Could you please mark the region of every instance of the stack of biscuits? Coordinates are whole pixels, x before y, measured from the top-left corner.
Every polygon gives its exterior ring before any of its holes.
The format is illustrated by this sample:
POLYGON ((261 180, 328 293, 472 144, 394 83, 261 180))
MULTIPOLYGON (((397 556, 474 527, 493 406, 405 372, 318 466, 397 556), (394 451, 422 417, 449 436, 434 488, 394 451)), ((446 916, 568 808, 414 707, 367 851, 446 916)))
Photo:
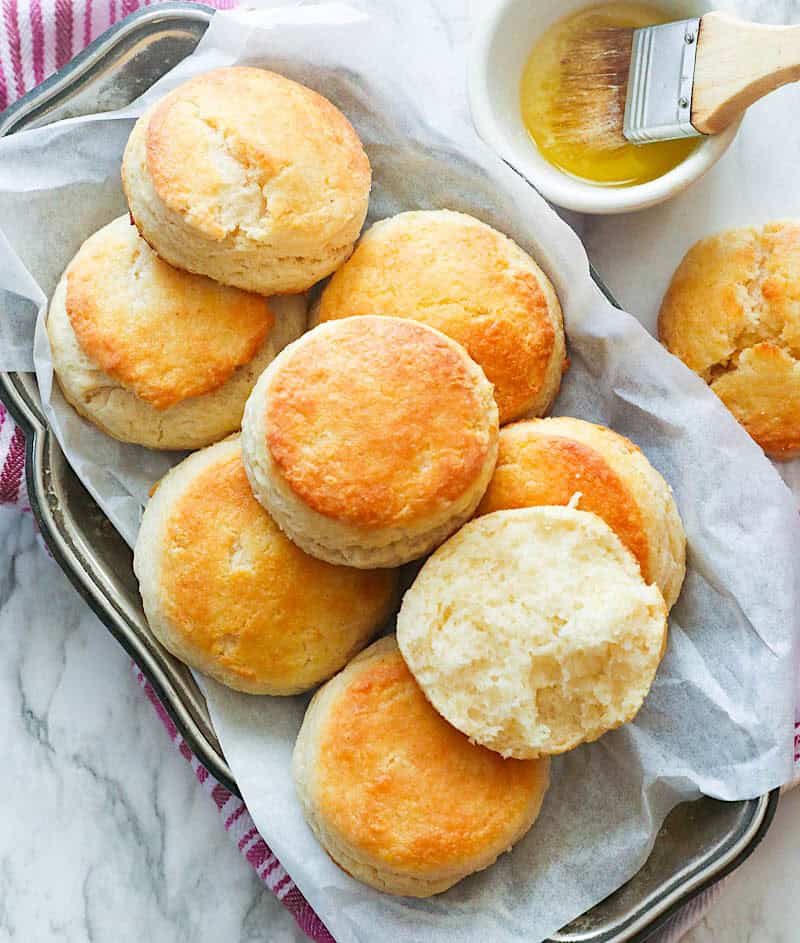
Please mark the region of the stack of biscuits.
POLYGON ((70 263, 52 299, 47 323, 54 367, 63 395, 82 416, 113 437, 152 448, 193 450, 158 483, 143 518, 133 560, 149 625, 164 647, 192 668, 250 695, 286 696, 314 690, 294 751, 294 776, 305 819, 331 858, 353 877, 387 893, 427 897, 488 866, 532 828, 548 786, 549 758, 598 737, 636 716, 667 645, 667 611, 678 597, 684 573, 684 534, 670 488, 634 444, 608 429, 574 418, 541 418, 554 403, 567 362, 560 303, 547 276, 515 242, 471 216, 442 209, 401 213, 362 232, 372 179, 367 155, 349 121, 325 97, 279 75, 255 68, 227 68, 189 80, 146 111, 131 131, 121 173, 130 212, 89 238, 70 263))

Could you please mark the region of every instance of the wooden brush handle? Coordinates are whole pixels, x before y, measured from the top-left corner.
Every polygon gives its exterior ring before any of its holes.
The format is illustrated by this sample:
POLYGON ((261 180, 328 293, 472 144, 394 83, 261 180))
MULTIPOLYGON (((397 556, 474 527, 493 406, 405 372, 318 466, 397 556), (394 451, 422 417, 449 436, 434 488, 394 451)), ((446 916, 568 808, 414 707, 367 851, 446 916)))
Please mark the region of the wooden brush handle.
POLYGON ((691 122, 698 131, 709 134, 721 132, 754 102, 780 86, 800 79, 800 26, 776 26, 750 23, 719 12, 713 12, 702 16, 698 41, 692 97, 691 122))

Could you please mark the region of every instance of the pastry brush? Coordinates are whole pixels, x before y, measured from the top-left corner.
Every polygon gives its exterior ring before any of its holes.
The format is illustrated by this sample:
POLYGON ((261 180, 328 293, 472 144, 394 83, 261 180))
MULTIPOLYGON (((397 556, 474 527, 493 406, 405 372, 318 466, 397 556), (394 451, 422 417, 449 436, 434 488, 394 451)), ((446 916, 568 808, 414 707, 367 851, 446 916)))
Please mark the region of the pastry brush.
POLYGON ((636 144, 718 133, 738 118, 747 107, 778 87, 800 79, 800 26, 774 26, 749 23, 717 11, 696 18, 638 29, 606 27, 589 28, 574 39, 562 56, 558 101, 560 118, 556 132, 563 143, 590 145, 605 150, 623 146, 626 140, 636 144))

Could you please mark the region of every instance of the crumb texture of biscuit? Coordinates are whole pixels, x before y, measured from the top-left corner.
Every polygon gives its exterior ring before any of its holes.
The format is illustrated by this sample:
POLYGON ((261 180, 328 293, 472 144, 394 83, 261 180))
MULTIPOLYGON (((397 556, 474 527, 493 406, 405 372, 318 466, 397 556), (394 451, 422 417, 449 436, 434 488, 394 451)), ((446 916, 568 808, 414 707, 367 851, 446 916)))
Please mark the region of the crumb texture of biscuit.
POLYGON ((493 512, 470 522, 428 559, 403 601, 397 624, 398 642, 407 664, 432 704, 450 723, 474 740, 506 756, 528 758, 565 752, 629 721, 638 712, 652 683, 667 642, 666 604, 657 586, 645 583, 635 559, 605 522, 595 514, 566 507, 538 507, 493 512))
POLYGON ((759 445, 775 459, 788 459, 800 454, 800 221, 786 220, 732 230, 701 240, 690 248, 675 273, 663 301, 659 317, 659 336, 663 344, 710 385, 759 445))
POLYGON ((385 892, 420 897, 440 893, 470 873, 487 867, 526 833, 537 816, 549 781, 548 760, 508 760, 470 741, 450 725, 430 705, 404 663, 393 637, 376 642, 315 696, 297 741, 293 765, 297 786, 309 824, 334 861, 354 877, 385 892))
POLYGON ((81 349, 101 370, 156 409, 165 409, 191 397, 208 393, 222 386, 239 367, 250 362, 263 345, 275 321, 266 298, 175 269, 158 258, 124 215, 95 233, 82 246, 67 271, 66 310, 81 349))
POLYGON ((509 425, 500 430, 498 460, 493 477, 477 511, 478 516, 500 510, 547 505, 565 506, 572 502, 578 509, 595 513, 607 523, 637 560, 646 582, 658 584, 669 608, 677 601, 685 574, 685 533, 670 487, 635 444, 623 436, 605 427, 569 417, 525 420, 509 425))
POLYGON ((370 164, 358 136, 344 115, 327 99, 308 88, 274 72, 250 67, 229 67, 202 74, 182 84, 143 114, 132 131, 123 160, 123 184, 135 223, 160 256, 177 267, 205 274, 219 281, 264 294, 301 292, 333 271, 349 255, 366 217, 371 181, 370 164))
POLYGON ((226 685, 249 693, 286 695, 305 691, 334 674, 371 639, 392 611, 397 595, 397 574, 391 570, 368 571, 334 566, 308 556, 288 540, 253 496, 243 469, 239 437, 234 437, 187 458, 162 481, 146 512, 134 559, 149 623, 166 647, 185 662, 226 685))
POLYGON ((556 397, 566 360, 561 308, 551 282, 531 258, 510 239, 470 215, 444 210, 406 212, 376 223, 366 231, 349 260, 333 276, 322 294, 316 314, 318 321, 376 313, 418 320, 438 329, 463 345, 494 385, 501 425, 523 415, 542 415, 556 397))

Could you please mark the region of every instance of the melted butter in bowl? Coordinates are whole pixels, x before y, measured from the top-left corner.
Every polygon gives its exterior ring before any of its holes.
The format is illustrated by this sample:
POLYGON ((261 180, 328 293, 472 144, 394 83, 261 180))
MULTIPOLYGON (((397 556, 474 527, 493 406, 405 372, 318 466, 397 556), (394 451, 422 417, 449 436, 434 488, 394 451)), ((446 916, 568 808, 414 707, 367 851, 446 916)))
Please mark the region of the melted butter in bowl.
POLYGON ((523 121, 540 154, 553 166, 575 178, 603 187, 627 187, 654 180, 676 167, 696 149, 701 139, 691 138, 644 145, 625 144, 612 151, 593 148, 590 141, 565 144, 557 133, 561 97, 559 91, 562 60, 568 59, 570 46, 581 32, 602 27, 641 27, 672 21, 675 17, 652 6, 640 3, 618 2, 580 10, 560 20, 547 29, 534 46, 524 68, 520 88, 520 102, 523 121))

